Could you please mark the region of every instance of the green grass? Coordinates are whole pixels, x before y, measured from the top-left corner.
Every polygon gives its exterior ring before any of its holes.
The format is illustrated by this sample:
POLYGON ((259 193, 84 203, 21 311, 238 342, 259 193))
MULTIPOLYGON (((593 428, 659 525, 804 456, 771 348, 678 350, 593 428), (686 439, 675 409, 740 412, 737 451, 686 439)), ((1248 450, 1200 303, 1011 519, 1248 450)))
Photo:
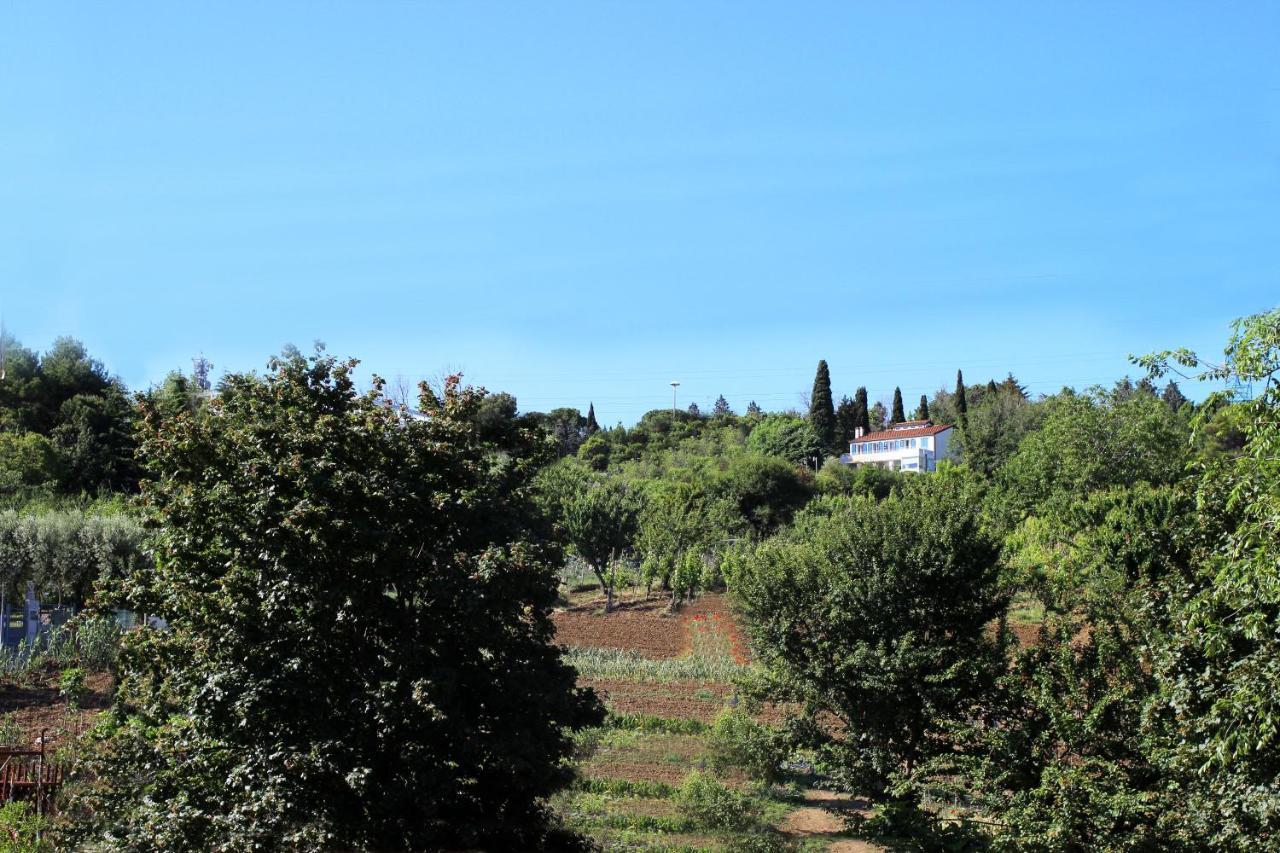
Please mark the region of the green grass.
POLYGON ((650 683, 668 683, 680 681, 706 681, 728 683, 748 668, 729 659, 711 659, 699 657, 687 657, 671 659, 649 659, 633 651, 599 648, 571 648, 564 657, 584 678, 626 680, 650 683))
POLYGON ((648 733, 685 734, 703 734, 711 729, 709 724, 695 718, 670 718, 647 714, 630 714, 610 712, 605 723, 606 727, 618 729, 640 731, 648 733))
POLYGON ((1043 604, 1032 594, 1025 592, 1018 594, 1009 605, 1008 620, 1011 625, 1038 625, 1043 623, 1045 615, 1043 604))

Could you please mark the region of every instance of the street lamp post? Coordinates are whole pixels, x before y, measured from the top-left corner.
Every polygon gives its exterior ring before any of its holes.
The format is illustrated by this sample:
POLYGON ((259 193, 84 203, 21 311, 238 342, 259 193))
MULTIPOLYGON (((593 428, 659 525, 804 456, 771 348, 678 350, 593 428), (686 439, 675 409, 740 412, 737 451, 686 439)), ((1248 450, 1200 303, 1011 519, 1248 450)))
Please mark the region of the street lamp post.
POLYGON ((673 390, 673 401, 672 406, 673 422, 676 416, 676 399, 677 389, 680 384, 680 381, 672 381, 670 384, 673 390))

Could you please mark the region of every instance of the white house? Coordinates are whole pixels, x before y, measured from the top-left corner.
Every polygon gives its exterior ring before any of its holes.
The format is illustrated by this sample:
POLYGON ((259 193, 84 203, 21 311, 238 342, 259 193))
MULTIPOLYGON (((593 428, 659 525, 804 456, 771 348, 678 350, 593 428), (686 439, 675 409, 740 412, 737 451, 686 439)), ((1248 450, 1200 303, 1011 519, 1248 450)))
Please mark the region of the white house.
POLYGON ((934 425, 930 420, 900 422, 887 429, 863 435, 860 427, 850 445, 850 452, 841 456, 841 461, 856 467, 870 465, 888 469, 917 472, 936 470, 937 462, 951 457, 950 442, 953 431, 953 425, 934 425))

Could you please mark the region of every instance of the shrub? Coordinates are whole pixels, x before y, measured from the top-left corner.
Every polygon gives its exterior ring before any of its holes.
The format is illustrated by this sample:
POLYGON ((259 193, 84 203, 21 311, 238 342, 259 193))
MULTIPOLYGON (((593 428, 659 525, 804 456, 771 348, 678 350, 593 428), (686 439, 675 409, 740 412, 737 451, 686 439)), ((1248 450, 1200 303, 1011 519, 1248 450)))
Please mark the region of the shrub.
POLYGON ((51 853, 55 848, 49 840, 42 837, 42 831, 48 827, 46 819, 34 812, 30 803, 19 801, 13 801, 4 804, 0 809, 0 853, 51 853))
POLYGON ((80 707, 87 695, 87 688, 85 682, 85 671, 79 667, 69 667, 62 671, 60 677, 60 693, 67 702, 70 707, 74 709, 80 707))
POLYGON ((23 730, 11 713, 0 716, 0 744, 8 745, 19 744, 24 740, 24 734, 23 730))
POLYGON ((781 776, 781 766, 788 752, 777 733, 736 708, 724 708, 714 721, 708 740, 709 751, 717 769, 728 767, 740 767, 753 776, 770 783, 778 781, 781 776))
POLYGON ((730 830, 742 830, 753 826, 759 818, 760 810, 750 798, 728 788, 711 777, 695 770, 683 782, 675 794, 675 801, 680 814, 708 828, 730 830))

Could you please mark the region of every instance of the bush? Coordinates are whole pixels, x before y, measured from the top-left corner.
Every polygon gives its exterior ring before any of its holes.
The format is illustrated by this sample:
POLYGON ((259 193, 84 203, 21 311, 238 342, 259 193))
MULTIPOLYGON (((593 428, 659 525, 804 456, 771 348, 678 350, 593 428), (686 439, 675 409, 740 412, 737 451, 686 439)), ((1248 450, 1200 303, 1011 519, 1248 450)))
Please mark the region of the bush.
POLYGON ((30 803, 19 801, 13 801, 4 804, 0 809, 0 853, 51 853, 55 848, 49 840, 41 837, 42 833, 48 826, 46 819, 34 812, 30 803))
POLYGON ((709 776, 694 770, 683 782, 674 796, 679 813, 703 826, 713 829, 740 830, 752 827, 759 818, 760 810, 750 798, 728 788, 709 776))
POLYGON ((788 751, 776 732, 737 709, 725 707, 714 721, 708 741, 711 758, 718 770, 727 767, 740 767, 754 777, 770 783, 780 780, 782 762, 786 759, 788 751))
POLYGON ((19 744, 23 742, 24 738, 24 732, 21 726, 17 722, 13 714, 9 713, 0 717, 0 744, 9 745, 19 744))
POLYGON ((80 707, 87 695, 87 688, 85 684, 85 671, 79 667, 69 667, 61 672, 59 684, 61 694, 72 709, 80 707))

